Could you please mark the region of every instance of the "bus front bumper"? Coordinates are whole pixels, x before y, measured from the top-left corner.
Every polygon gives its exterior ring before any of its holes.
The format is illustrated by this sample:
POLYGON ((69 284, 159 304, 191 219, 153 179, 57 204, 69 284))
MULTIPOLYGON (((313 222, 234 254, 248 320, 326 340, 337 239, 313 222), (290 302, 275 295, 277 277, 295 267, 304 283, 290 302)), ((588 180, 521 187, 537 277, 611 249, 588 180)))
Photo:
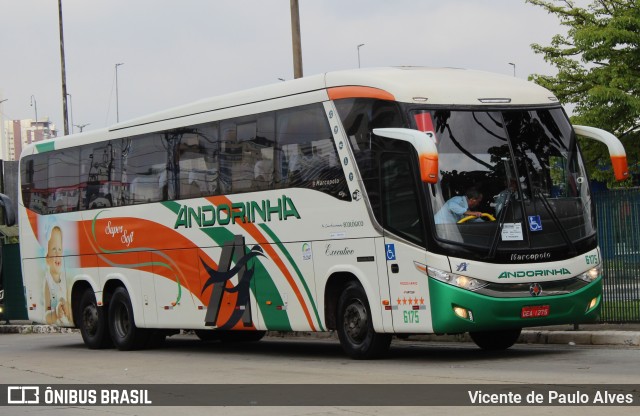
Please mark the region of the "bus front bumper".
POLYGON ((466 290, 429 278, 429 284, 433 329, 436 334, 471 332, 521 328, 525 327, 592 322, 597 319, 599 315, 602 296, 602 277, 582 288, 569 294, 550 296, 507 298, 491 297, 466 290))

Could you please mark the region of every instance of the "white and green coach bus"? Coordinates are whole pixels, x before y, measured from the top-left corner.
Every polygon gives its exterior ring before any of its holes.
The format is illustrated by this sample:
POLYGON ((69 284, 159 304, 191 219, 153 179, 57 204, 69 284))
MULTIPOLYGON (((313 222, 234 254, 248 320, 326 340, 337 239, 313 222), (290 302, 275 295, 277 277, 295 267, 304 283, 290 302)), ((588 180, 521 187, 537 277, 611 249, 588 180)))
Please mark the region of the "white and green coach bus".
POLYGON ((598 316, 602 295, 601 258, 597 243, 595 214, 584 164, 576 140, 576 133, 607 143, 618 180, 627 177, 625 150, 616 138, 600 129, 572 126, 557 100, 548 90, 516 78, 460 69, 387 68, 332 72, 213 98, 94 131, 29 145, 21 155, 19 216, 22 265, 30 320, 79 328, 88 348, 114 347, 125 350, 149 347, 180 329, 194 330, 202 340, 241 341, 259 340, 268 331, 337 331, 343 350, 353 358, 371 358, 387 351, 393 334, 468 333, 482 349, 503 349, 514 345, 523 327, 585 322, 598 316))

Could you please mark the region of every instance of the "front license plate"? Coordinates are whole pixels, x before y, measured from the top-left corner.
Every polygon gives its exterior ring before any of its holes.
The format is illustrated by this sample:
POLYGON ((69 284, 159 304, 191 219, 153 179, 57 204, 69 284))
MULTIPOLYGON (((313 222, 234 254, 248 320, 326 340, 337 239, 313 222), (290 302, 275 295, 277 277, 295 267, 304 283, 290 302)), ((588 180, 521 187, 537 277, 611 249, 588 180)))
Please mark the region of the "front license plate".
POLYGON ((521 313, 521 318, 534 318, 545 317, 549 315, 550 307, 549 305, 542 305, 538 306, 526 306, 522 308, 521 313))

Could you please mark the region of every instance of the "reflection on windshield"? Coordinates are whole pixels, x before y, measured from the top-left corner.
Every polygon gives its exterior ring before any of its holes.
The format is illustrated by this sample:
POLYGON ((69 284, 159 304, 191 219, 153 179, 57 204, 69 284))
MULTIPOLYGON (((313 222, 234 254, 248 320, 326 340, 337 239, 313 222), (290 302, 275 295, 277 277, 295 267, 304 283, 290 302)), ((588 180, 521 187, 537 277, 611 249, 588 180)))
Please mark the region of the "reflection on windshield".
POLYGON ((488 250, 515 248, 539 248, 563 246, 571 247, 573 242, 594 234, 594 225, 585 172, 568 120, 561 109, 536 109, 538 110, 470 111, 433 110, 414 112, 417 128, 428 126, 436 132, 440 164, 440 176, 438 184, 426 187, 431 201, 435 227, 438 238, 468 245, 482 247, 488 250), (469 189, 478 190, 475 200, 468 194, 469 189), (456 209, 455 213, 449 209, 453 205, 456 209))

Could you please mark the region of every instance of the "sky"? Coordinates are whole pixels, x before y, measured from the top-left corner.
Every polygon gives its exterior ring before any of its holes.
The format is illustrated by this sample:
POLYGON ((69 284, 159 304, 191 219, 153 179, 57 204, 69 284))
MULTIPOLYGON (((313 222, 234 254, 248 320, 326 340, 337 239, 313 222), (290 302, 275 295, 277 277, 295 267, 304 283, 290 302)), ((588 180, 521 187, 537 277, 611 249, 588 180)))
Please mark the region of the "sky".
MULTIPOLYGON (((118 69, 118 110, 120 122, 205 98, 293 78, 290 13, 290 0, 62 0, 67 91, 71 96, 69 107, 74 125, 86 125, 85 131, 107 127, 116 122, 115 64, 124 63, 118 69)), ((564 31, 557 18, 539 7, 517 0, 299 0, 304 76, 358 67, 357 45, 364 44, 360 49, 361 67, 374 67, 403 65, 468 68, 512 75, 515 67, 517 77, 525 79, 532 73, 554 74, 555 70, 531 50, 531 43, 549 44, 553 36, 564 31)), ((63 121, 58 14, 57 0, 0 0, 0 100, 7 99, 0 107, 4 120, 35 118, 36 106, 39 120, 49 116, 62 135, 63 121)))

